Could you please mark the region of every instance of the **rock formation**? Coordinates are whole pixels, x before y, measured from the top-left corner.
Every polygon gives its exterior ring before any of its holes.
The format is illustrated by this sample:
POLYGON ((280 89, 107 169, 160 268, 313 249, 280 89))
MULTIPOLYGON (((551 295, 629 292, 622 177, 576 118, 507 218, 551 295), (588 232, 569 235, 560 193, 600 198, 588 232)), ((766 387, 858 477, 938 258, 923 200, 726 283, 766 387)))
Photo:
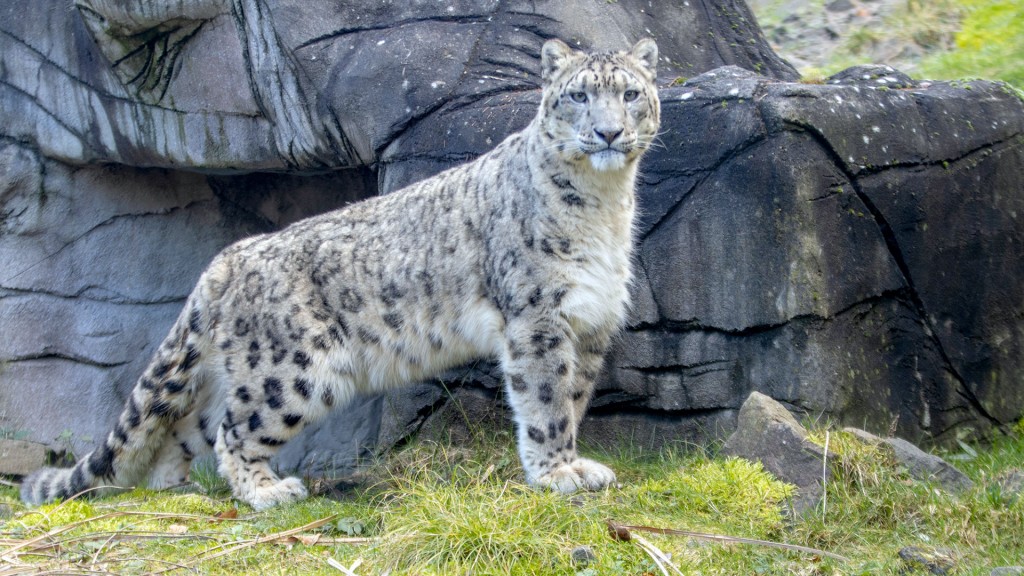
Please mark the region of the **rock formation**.
POLYGON ((806 430, 782 405, 768 397, 755 391, 743 403, 740 409, 736 431, 731 434, 723 445, 721 453, 725 456, 733 456, 761 463, 766 471, 784 482, 794 485, 796 491, 790 499, 789 508, 794 515, 802 515, 814 510, 822 502, 827 482, 831 481, 833 474, 828 465, 829 461, 835 461, 836 455, 811 441, 806 430))
MULTIPOLYGON (((211 256, 230 242, 360 198, 389 191, 485 151, 531 118, 538 101, 537 55, 544 38, 559 36, 586 48, 613 49, 650 35, 660 43, 664 127, 659 148, 644 160, 633 315, 611 354, 583 434, 593 442, 627 440, 646 445, 725 434, 750 391, 758 390, 797 410, 919 441, 940 440, 967 426, 982 435, 1024 413, 1024 257, 1024 189, 1024 106, 1012 89, 990 82, 915 83, 886 72, 847 74, 835 84, 799 84, 794 70, 769 50, 744 2, 502 2, 478 0, 382 6, 369 0, 323 3, 288 0, 180 0, 158 4, 124 0, 41 1, 0 7, 0 338, 0 427, 46 443, 71 430, 76 449, 85 451, 107 430, 139 373, 211 256)), ((392 395, 364 399, 294 441, 281 456, 284 467, 343 466, 418 432, 503 417, 499 375, 484 362, 392 395)))

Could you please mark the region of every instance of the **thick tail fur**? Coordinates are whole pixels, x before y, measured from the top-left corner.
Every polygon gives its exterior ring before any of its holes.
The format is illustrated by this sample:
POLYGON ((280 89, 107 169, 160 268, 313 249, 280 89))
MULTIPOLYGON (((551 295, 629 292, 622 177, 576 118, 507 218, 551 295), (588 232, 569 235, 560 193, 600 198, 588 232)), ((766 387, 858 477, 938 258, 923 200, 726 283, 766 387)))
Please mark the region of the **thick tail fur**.
POLYGON ((192 297, 134 388, 116 424, 101 446, 81 459, 75 466, 66 469, 44 468, 26 477, 21 486, 21 499, 32 506, 59 499, 67 498, 88 489, 103 486, 131 488, 144 479, 170 427, 192 409, 200 379, 197 375, 201 358, 201 335, 204 331, 203 313, 192 297))

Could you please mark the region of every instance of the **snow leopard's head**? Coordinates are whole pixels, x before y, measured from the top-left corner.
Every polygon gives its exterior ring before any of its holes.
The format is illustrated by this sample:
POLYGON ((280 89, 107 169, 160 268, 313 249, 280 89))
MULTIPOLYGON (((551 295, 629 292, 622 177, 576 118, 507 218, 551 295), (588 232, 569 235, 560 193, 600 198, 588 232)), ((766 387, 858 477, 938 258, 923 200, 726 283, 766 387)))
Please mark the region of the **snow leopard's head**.
POLYGON ((588 54, 574 50, 559 40, 549 40, 543 46, 541 54, 541 69, 544 86, 540 118, 544 134, 558 154, 568 161, 579 164, 587 163, 596 171, 620 170, 633 164, 649 147, 657 134, 660 120, 660 105, 655 81, 658 50, 654 40, 643 39, 626 52, 588 54))

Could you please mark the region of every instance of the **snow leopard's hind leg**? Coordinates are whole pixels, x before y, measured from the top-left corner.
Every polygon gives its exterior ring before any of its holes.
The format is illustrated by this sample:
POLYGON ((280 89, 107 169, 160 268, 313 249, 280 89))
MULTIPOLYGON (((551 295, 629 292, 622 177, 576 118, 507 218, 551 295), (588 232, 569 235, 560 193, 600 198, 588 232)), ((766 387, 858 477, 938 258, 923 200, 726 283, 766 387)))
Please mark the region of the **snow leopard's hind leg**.
POLYGON ((131 393, 114 427, 100 447, 83 457, 74 467, 63 469, 43 468, 25 478, 21 487, 21 498, 27 503, 34 505, 72 496, 88 489, 103 486, 114 488, 131 488, 147 476, 154 458, 163 445, 165 437, 176 422, 190 413, 194 403, 198 381, 195 374, 201 369, 204 341, 204 312, 198 297, 194 293, 131 393))
POLYGON ((216 434, 215 447, 219 472, 231 485, 235 497, 261 510, 275 505, 304 499, 308 494, 301 479, 294 477, 281 478, 271 467, 270 460, 286 442, 334 408, 349 399, 340 392, 353 387, 345 384, 343 375, 336 374, 338 382, 331 384, 320 382, 314 377, 315 367, 326 363, 323 350, 307 349, 308 335, 332 332, 331 328, 311 320, 301 311, 294 313, 262 313, 259 327, 247 331, 243 337, 234 336, 230 346, 223 350, 225 362, 233 360, 231 370, 224 370, 223 405, 216 434), (286 326, 303 328, 293 331, 295 338, 290 337, 286 326))
POLYGON ((226 408, 216 436, 215 447, 220 475, 228 481, 236 498, 262 510, 278 504, 305 499, 308 493, 301 479, 294 477, 280 478, 271 467, 269 461, 285 443, 296 435, 309 423, 332 406, 334 401, 329 392, 314 396, 314 385, 308 380, 286 368, 239 381, 229 388, 226 398, 226 408))
POLYGON ((187 484, 193 459, 212 452, 215 438, 205 436, 202 424, 207 417, 204 408, 209 401, 209 384, 205 383, 199 386, 199 395, 193 403, 193 409, 176 422, 164 439, 162 448, 158 452, 148 475, 148 486, 153 489, 162 489, 187 484))

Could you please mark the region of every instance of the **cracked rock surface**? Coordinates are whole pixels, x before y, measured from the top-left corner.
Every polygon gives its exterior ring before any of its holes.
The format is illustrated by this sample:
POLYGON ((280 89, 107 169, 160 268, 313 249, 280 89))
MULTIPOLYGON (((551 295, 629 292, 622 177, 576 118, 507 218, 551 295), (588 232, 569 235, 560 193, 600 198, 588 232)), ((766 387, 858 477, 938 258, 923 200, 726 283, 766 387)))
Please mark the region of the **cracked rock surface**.
MULTIPOLYGON (((918 441, 942 441, 966 426, 983 435, 1024 413, 1024 225, 1024 105, 1010 90, 991 82, 880 82, 859 70, 818 86, 797 83, 795 70, 770 51, 743 2, 495 2, 480 0, 381 6, 370 0, 322 3, 281 0, 181 0, 157 5, 137 0, 42 1, 0 7, 0 426, 52 445, 68 430, 80 455, 104 434, 209 258, 236 239, 398 187, 478 155, 530 120, 538 103, 537 57, 543 39, 556 35, 589 48, 618 48, 650 34, 659 41, 664 126, 659 146, 643 161, 632 317, 611 352, 582 434, 589 442, 631 441, 646 446, 724 436, 735 427, 739 407, 752 390, 765 393, 791 409, 918 441)), ((415 435, 483 425, 509 426, 495 366, 482 362, 385 397, 366 398, 304 434, 282 451, 280 466, 313 472, 342 467, 415 435)))

